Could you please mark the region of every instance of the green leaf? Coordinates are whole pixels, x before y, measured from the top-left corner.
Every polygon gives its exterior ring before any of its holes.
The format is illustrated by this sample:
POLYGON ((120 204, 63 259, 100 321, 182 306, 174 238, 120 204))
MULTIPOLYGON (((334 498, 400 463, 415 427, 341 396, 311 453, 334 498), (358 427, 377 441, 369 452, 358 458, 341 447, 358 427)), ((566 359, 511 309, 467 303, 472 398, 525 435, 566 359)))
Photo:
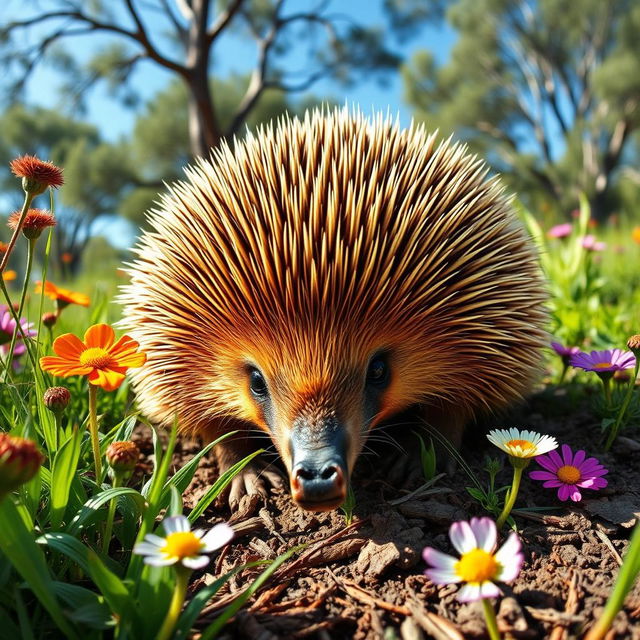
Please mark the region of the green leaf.
POLYGON ((71 436, 57 452, 53 463, 51 485, 51 526, 54 530, 59 528, 63 520, 67 505, 72 481, 76 478, 76 474, 80 452, 81 436, 79 430, 75 430, 71 436))
POLYGON ((88 571, 91 578, 98 588, 100 592, 104 597, 112 611, 120 620, 121 625, 126 626, 133 623, 136 617, 136 612, 133 603, 132 595, 126 587, 124 583, 116 574, 109 570, 95 552, 88 550, 88 571))
POLYGON ((112 613, 103 598, 95 592, 77 585, 60 582, 54 582, 54 589, 57 596, 69 606, 70 610, 69 616, 75 621, 83 624, 95 629, 103 630, 114 626, 115 622, 112 613))
POLYGON ((38 544, 45 545, 56 551, 65 555, 75 562, 85 573, 89 573, 88 558, 88 553, 89 549, 76 538, 68 534, 59 532, 45 534, 39 537, 36 541, 38 544))
POLYGON ((191 523, 195 522, 207 508, 222 492, 233 479, 251 460, 264 451, 261 449, 254 452, 232 466, 224 473, 216 481, 199 501, 189 515, 188 518, 191 523))
POLYGON ((234 616, 237 612, 267 581, 280 566, 303 547, 299 546, 293 548, 276 558, 270 566, 257 577, 251 585, 228 606, 225 609, 221 615, 210 625, 206 629, 201 636, 201 640, 210 640, 216 637, 228 620, 234 616))
POLYGON ((125 487, 119 487, 105 490, 88 500, 74 517, 66 528, 66 532, 74 536, 95 516, 98 509, 112 499, 122 495, 130 495, 140 506, 141 510, 144 509, 144 499, 139 492, 134 489, 125 487))
POLYGON ((73 639, 80 638, 64 614, 54 594, 52 581, 43 551, 36 543, 31 532, 26 527, 24 522, 11 498, 8 497, 0 501, 0 522, 2 522, 2 535, 0 535, 0 548, 19 574, 27 583, 42 605, 49 613, 54 622, 67 637, 73 639))
POLYGON ((173 516, 182 515, 183 511, 183 505, 182 496, 175 486, 170 486, 170 500, 166 515, 167 516, 173 516))

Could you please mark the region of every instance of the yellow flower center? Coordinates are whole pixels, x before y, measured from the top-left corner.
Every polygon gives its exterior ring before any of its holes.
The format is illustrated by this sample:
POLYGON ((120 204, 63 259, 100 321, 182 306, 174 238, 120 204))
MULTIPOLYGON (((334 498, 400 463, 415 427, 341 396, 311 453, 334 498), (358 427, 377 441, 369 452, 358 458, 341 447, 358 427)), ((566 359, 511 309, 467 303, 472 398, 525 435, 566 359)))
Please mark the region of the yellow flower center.
POLYGON ((512 439, 505 444, 509 447, 514 447, 512 448, 520 447, 524 451, 530 450, 535 448, 535 445, 531 442, 526 440, 518 439, 512 439))
POLYGON ((496 576, 499 570, 499 564, 492 554, 482 549, 477 548, 462 555, 459 561, 455 564, 454 569, 457 575, 465 582, 477 583, 481 583, 488 580, 493 580, 496 576))
POLYGON ((580 481, 581 477, 581 473, 579 469, 572 465, 564 465, 557 470, 557 475, 558 479, 567 484, 575 484, 580 481))
POLYGON ((193 556, 198 554, 204 546, 201 540, 193 532, 174 532, 166 536, 165 546, 161 548, 161 551, 169 556, 183 558, 193 556))
POLYGON ((105 349, 98 347, 91 347, 81 353, 79 360, 82 365, 89 366, 98 369, 104 369, 113 362, 113 358, 105 349))
POLYGON ((594 365, 594 368, 598 369, 602 369, 611 367, 614 365, 610 362, 601 362, 603 363, 598 363, 594 365))

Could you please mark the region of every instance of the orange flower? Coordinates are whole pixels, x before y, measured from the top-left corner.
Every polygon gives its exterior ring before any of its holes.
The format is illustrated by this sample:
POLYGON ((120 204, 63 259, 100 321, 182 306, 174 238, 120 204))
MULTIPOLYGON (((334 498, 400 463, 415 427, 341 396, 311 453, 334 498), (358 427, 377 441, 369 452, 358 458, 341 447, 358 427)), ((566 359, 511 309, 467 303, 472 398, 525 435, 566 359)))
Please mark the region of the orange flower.
POLYGON ((83 342, 73 334, 65 334, 57 338, 53 344, 53 349, 57 356, 47 356, 40 359, 40 367, 56 376, 65 377, 77 375, 87 375, 89 383, 110 391, 117 389, 123 381, 128 368, 141 367, 146 361, 146 354, 138 352, 139 343, 125 334, 115 343, 115 333, 109 325, 99 324, 91 327, 86 331, 83 342))
POLYGON ((13 281, 17 278, 17 274, 15 270, 7 270, 2 273, 2 277, 4 281, 9 282, 9 281, 13 281))
POLYGON ((9 246, 9 244, 0 241, 0 254, 4 254, 7 250, 9 246))
MULTIPOLYGON (((25 236, 30 239, 34 239, 39 237, 44 229, 55 226, 56 222, 55 218, 49 211, 41 209, 32 208, 28 210, 23 222, 22 231, 25 236)), ((11 229, 15 230, 18 226, 21 216, 21 211, 16 211, 9 216, 8 225, 11 229)))
MULTIPOLYGON (((48 281, 45 281, 44 286, 44 295, 57 302, 59 308, 61 309, 70 304, 76 304, 87 307, 90 303, 90 300, 88 296, 84 294, 75 292, 59 287, 48 281)), ((38 281, 36 284, 36 293, 42 293, 42 282, 38 281)))
POLYGON ((640 244, 640 227, 638 226, 637 226, 633 228, 631 236, 632 236, 632 240, 637 243, 640 244))
POLYGON ((69 264, 74 261, 73 260, 74 257, 72 253, 68 252, 63 252, 60 257, 62 262, 65 264, 69 264))
POLYGON ((44 192, 48 186, 56 188, 62 185, 64 182, 62 170, 51 162, 43 161, 32 155, 25 155, 15 159, 10 162, 10 169, 15 176, 23 178, 23 189, 27 192, 37 195, 44 192))

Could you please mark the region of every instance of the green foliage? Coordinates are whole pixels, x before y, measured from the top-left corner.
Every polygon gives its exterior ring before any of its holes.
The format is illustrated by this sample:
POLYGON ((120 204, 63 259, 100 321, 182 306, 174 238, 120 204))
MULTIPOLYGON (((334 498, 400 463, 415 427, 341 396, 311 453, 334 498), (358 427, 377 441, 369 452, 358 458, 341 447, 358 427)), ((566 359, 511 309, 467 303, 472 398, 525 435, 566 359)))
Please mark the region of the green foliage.
POLYGON ((410 2, 388 1, 400 11, 405 10, 416 20, 439 21, 441 5, 446 5, 445 20, 458 36, 447 63, 436 64, 433 53, 419 50, 402 69, 406 99, 414 108, 415 117, 446 136, 453 133, 486 158, 531 208, 549 210, 564 217, 573 207, 578 191, 586 192, 595 217, 602 220, 623 204, 618 191, 624 179, 620 167, 633 165, 640 119, 637 107, 640 58, 636 35, 640 26, 640 5, 628 1, 604 2, 600 0, 525 2, 521 0, 454 0, 424 4, 432 9, 420 17, 410 2))
POLYGON ((428 448, 420 434, 416 434, 420 444, 420 457, 422 470, 425 481, 430 481, 436 476, 436 453, 432 438, 429 441, 429 446, 428 448))
POLYGON ((340 509, 343 513, 345 517, 345 522, 348 527, 353 521, 354 511, 356 504, 356 499, 354 490, 351 483, 349 483, 346 498, 340 507, 340 509))

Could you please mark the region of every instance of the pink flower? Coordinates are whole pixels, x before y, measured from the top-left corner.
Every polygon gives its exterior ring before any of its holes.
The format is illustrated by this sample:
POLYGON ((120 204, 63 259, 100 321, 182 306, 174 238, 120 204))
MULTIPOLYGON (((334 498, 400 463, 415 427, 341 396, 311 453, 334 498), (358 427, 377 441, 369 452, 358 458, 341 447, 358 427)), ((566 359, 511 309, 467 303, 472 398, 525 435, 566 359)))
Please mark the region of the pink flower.
POLYGON ((546 470, 544 471, 532 471, 529 475, 531 479, 544 481, 542 485, 546 488, 558 488, 558 499, 565 501, 570 498, 574 503, 583 499, 579 488, 597 490, 607 487, 607 480, 601 477, 607 474, 608 470, 601 465, 595 457, 587 458, 584 450, 578 450, 574 455, 569 445, 561 445, 562 457, 556 451, 537 457, 536 462, 546 470))
POLYGON ((596 241, 595 236, 590 234, 583 237, 581 243, 583 247, 587 250, 596 252, 603 251, 606 247, 606 243, 600 241, 596 241))
POLYGON ((635 356, 631 352, 618 349, 608 349, 599 351, 591 351, 590 353, 580 352, 571 356, 570 361, 571 366, 598 373, 614 372, 635 367, 635 356))
MULTIPOLYGON (((6 354, 9 352, 11 340, 16 327, 16 323, 11 314, 7 305, 0 305, 0 350, 6 354)), ((20 322, 25 335, 33 337, 37 334, 32 328, 34 323, 28 323, 26 319, 21 319, 20 322)), ((17 335, 17 340, 14 351, 14 355, 21 355, 26 351, 26 347, 20 340, 21 335, 19 331, 17 335)))
POLYGON ((466 583, 457 594, 457 599, 462 602, 468 602, 486 598, 497 597, 502 592, 494 582, 512 582, 519 575, 524 559, 521 549, 521 542, 516 533, 511 533, 501 548, 496 551, 497 543, 497 531, 495 523, 490 518, 484 517, 453 523, 450 528, 449 537, 454 547, 461 557, 457 558, 443 553, 430 547, 424 549, 423 558, 431 567, 424 571, 428 578, 436 584, 466 583))
POLYGON ((562 238, 566 237, 572 233, 572 227, 571 223, 564 223, 553 226, 547 233, 548 238, 562 238))
POLYGON ((579 347, 575 346, 565 346, 558 342, 551 342, 551 346, 556 353, 560 356, 565 364, 568 365, 570 360, 571 356, 578 354, 580 351, 579 347))

